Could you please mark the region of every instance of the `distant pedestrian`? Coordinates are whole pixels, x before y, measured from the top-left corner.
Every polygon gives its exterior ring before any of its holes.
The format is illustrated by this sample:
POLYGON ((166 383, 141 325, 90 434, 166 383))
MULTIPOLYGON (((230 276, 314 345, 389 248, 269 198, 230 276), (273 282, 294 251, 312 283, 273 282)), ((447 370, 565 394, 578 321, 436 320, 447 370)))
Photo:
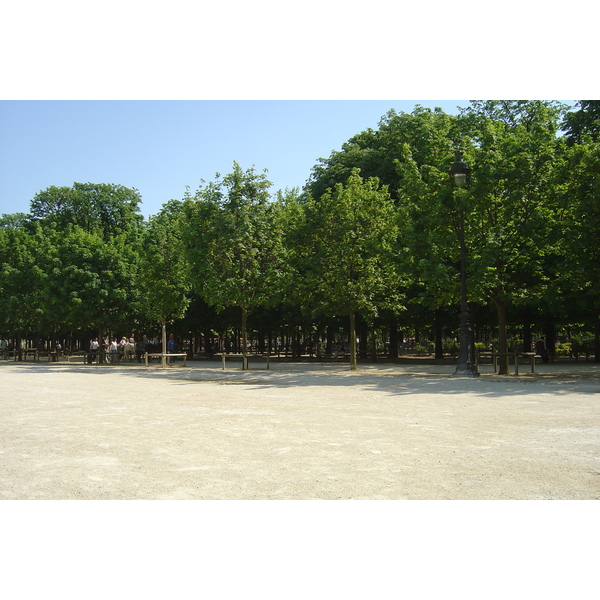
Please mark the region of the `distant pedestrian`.
POLYGON ((110 359, 113 363, 117 361, 117 355, 118 347, 116 338, 113 338, 111 343, 110 344, 110 359))
POLYGON ((94 338, 90 343, 90 349, 89 347, 90 352, 88 356, 88 363, 90 364, 96 360, 98 353, 99 347, 99 343, 98 338, 94 338))

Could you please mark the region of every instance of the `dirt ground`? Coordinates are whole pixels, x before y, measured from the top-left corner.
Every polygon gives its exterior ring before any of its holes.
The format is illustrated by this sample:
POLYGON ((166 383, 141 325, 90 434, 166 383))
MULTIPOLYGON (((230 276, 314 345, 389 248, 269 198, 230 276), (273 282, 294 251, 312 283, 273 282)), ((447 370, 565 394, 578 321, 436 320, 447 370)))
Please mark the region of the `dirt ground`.
POLYGON ((219 362, 194 361, 164 369, 137 365, 91 365, 59 363, 18 363, 0 362, 0 499, 240 499, 490 500, 495 499, 600 499, 600 365, 589 362, 537 366, 537 374, 499 377, 484 365, 480 379, 453 378, 454 365, 398 364, 361 365, 352 373, 346 364, 312 364, 272 363, 269 371, 262 362, 252 362, 250 371, 242 371, 234 361, 223 371, 219 362))

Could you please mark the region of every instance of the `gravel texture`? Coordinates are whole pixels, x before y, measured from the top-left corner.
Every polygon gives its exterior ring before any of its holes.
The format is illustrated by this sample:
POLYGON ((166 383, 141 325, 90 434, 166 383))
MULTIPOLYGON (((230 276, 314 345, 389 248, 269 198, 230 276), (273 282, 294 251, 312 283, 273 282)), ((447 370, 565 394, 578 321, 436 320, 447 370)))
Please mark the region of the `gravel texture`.
POLYGON ((362 365, 352 373, 345 364, 272 363, 269 371, 257 360, 244 372, 232 361, 223 371, 219 362, 194 361, 165 369, 133 365, 89 365, 60 363, 0 362, 0 499, 220 499, 317 499, 461 500, 522 499, 600 500, 600 365, 586 362, 537 366, 537 375, 497 376, 486 366, 478 379, 453 378, 453 365, 401 364, 362 365))

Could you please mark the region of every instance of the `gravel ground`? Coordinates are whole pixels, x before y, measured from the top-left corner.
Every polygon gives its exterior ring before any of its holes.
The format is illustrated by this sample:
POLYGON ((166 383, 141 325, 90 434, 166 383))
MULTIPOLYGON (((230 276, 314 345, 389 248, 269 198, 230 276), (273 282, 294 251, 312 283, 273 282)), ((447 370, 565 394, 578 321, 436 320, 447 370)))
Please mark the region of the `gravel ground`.
POLYGON ((459 500, 526 499, 600 499, 600 365, 586 362, 538 366, 536 375, 497 377, 485 366, 479 379, 453 379, 453 365, 399 364, 361 365, 357 372, 348 371, 347 365, 272 363, 269 371, 256 361, 251 371, 242 371, 232 362, 224 372, 218 362, 194 362, 165 369, 135 365, 98 365, 1 362, 0 367, 0 499, 197 499, 280 499, 459 500))

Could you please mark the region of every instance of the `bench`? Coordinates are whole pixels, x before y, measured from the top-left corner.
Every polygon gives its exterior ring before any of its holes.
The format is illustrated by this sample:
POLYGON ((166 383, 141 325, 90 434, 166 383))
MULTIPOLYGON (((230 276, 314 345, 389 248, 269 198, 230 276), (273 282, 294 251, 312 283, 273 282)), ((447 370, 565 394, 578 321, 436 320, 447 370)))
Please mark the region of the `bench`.
MULTIPOLYGON (((184 366, 187 366, 187 353, 151 353, 145 352, 144 354, 145 366, 148 367, 149 365, 149 357, 164 357, 168 358, 177 357, 183 357, 184 361, 184 366)), ((170 365, 170 360, 169 363, 170 365)))
POLYGON ((74 352, 70 354, 65 354, 66 361, 70 363, 72 359, 73 360, 83 358, 83 362, 85 363, 87 359, 87 355, 91 352, 74 352))
POLYGON ((222 370, 225 370, 226 366, 226 358, 242 358, 242 370, 249 370, 249 359, 252 357, 262 358, 266 358, 266 369, 270 369, 270 354, 248 354, 245 356, 241 354, 233 354, 221 353, 222 361, 222 370))
POLYGON ((40 350, 42 351, 38 351, 38 360, 43 356, 47 356, 48 360, 48 362, 58 362, 58 359, 61 353, 61 352, 54 350, 55 351, 40 350))
POLYGON ((494 370, 495 375, 498 371, 497 360, 498 362, 498 357, 504 356, 513 357, 515 369, 515 375, 519 375, 519 358, 526 358, 530 360, 531 369, 531 373, 535 373, 535 358, 540 358, 542 357, 534 352, 509 352, 505 353, 493 352, 487 353, 478 353, 476 356, 476 364, 478 367, 480 358, 492 358, 494 370))
POLYGON ((19 360, 19 356, 21 356, 22 360, 25 361, 27 360, 27 356, 33 356, 33 361, 39 361, 39 352, 37 349, 29 348, 27 349, 15 350, 14 358, 15 362, 19 360))

